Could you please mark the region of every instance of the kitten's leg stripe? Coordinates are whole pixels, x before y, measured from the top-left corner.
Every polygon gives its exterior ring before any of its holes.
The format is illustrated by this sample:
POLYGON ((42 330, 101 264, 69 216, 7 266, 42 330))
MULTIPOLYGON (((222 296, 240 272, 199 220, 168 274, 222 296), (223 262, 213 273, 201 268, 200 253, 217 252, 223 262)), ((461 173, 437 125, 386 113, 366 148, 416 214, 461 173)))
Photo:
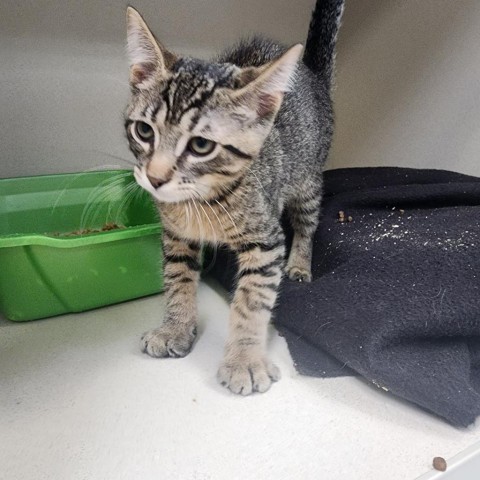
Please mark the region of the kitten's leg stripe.
POLYGON ((178 242, 182 242, 181 238, 178 237, 172 232, 164 225, 163 224, 164 235, 164 239, 165 241, 167 236, 170 239, 178 242))
POLYGON ((165 255, 164 258, 167 262, 172 263, 183 263, 187 264, 190 269, 195 271, 199 271, 201 267, 200 266, 199 262, 195 259, 187 255, 165 255))
POLYGON ((243 339, 238 339, 237 341, 238 345, 243 346, 249 346, 258 345, 259 343, 259 341, 251 338, 247 338, 243 339))
MULTIPOLYGON (((192 279, 188 279, 188 282, 178 282, 171 286, 170 288, 170 292, 172 296, 180 298, 183 295, 185 286, 184 287, 184 283, 189 283, 194 281, 192 279)), ((175 308, 179 306, 179 304, 172 304, 174 303, 170 304, 170 307, 175 307, 175 308)))
POLYGON ((318 206, 309 208, 296 206, 292 208, 293 212, 291 213, 295 213, 297 215, 301 215, 310 216, 317 215, 319 211, 318 206))
POLYGON ((300 281, 311 281, 311 265, 313 236, 316 230, 319 220, 321 193, 317 186, 317 191, 315 195, 307 198, 299 197, 288 207, 289 216, 294 230, 294 236, 286 270, 290 279, 300 281))
MULTIPOLYGON (((253 275, 259 275, 263 277, 272 277, 276 276, 276 270, 272 269, 270 269, 265 266, 266 267, 261 267, 254 269, 247 269, 243 270, 238 274, 239 278, 240 278, 253 275)), ((280 262, 276 262, 274 265, 272 262, 271 266, 274 267, 280 264, 280 262)))
POLYGON ((250 299, 246 299, 245 302, 246 308, 251 312, 257 312, 263 310, 270 312, 271 311, 273 307, 272 307, 266 303, 262 302, 255 301, 250 299))
POLYGON ((248 320, 248 314, 238 305, 234 305, 233 308, 235 311, 242 319, 247 320, 248 320))
POLYGON ((165 288, 169 288, 178 285, 194 282, 194 277, 196 273, 190 270, 188 273, 186 272, 169 273, 168 275, 164 275, 164 284, 165 288))
POLYGON ((240 233, 240 232, 235 234, 229 235, 230 240, 233 244, 233 242, 240 243, 240 240, 244 238, 245 237, 245 233, 243 232, 240 233))
POLYGON ((164 244, 167 244, 172 247, 174 253, 178 253, 180 251, 184 251, 188 254, 195 255, 200 248, 200 243, 192 241, 183 240, 177 236, 169 230, 163 225, 164 232, 163 239, 164 244))
POLYGON ((184 274, 183 272, 180 272, 176 273, 171 273, 167 275, 168 274, 164 274, 164 279, 165 281, 170 280, 175 280, 183 276, 184 274))
POLYGON ((180 278, 179 283, 190 283, 194 281, 192 278, 185 277, 181 279, 180 278))
POLYGON ((276 292, 268 291, 268 293, 263 292, 259 289, 255 288, 250 284, 247 286, 239 286, 237 290, 238 291, 238 295, 242 297, 244 304, 248 310, 253 311, 265 310, 269 311, 271 310, 276 298, 276 292))
POLYGON ((310 218, 299 217, 301 218, 297 218, 296 223, 299 227, 307 228, 310 227, 316 227, 318 224, 318 220, 312 218, 308 219, 310 218))
POLYGON ((318 208, 319 202, 320 199, 317 196, 313 195, 312 197, 302 198, 297 200, 293 203, 291 204, 289 208, 301 211, 302 209, 314 207, 314 208, 318 208))
MULTIPOLYGON (((180 300, 176 302, 170 302, 168 305, 169 309, 173 311, 177 310, 177 311, 181 310, 181 309, 183 305, 180 300)), ((175 291, 173 288, 172 291, 172 295, 177 295, 178 297, 178 291, 175 291)))
POLYGON ((190 249, 191 250, 195 252, 199 251, 201 246, 200 243, 188 241, 187 244, 190 249))
MULTIPOLYGON (((252 290, 251 288, 243 287, 239 287, 239 291, 241 291, 245 293, 247 295, 251 295, 253 291, 254 293, 255 291, 255 295, 262 299, 267 300, 269 299, 268 295, 267 295, 259 290, 255 289, 252 290)), ((252 287, 254 282, 253 281, 250 285, 250 287, 252 287)), ((260 284, 255 284, 258 285, 260 284)))
POLYGON ((238 276, 239 278, 252 275, 259 275, 263 277, 273 277, 276 275, 275 268, 282 264, 284 259, 284 245, 277 243, 274 247, 263 250, 258 246, 239 253, 238 257, 239 261, 239 269, 238 276))
POLYGON ((253 281, 251 281, 250 284, 250 286, 261 289, 266 289, 276 292, 278 287, 276 283, 266 283, 264 284, 253 281))

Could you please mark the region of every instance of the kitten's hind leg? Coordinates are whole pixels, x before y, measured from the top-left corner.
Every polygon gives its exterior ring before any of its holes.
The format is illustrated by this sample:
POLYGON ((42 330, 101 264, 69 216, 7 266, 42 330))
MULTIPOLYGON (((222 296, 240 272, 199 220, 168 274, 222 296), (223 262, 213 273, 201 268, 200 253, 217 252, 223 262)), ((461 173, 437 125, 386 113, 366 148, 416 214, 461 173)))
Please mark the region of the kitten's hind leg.
POLYGON ((290 219, 294 232, 293 241, 286 268, 286 273, 290 279, 302 282, 310 282, 312 279, 311 269, 313 237, 318 225, 321 199, 320 192, 311 198, 299 197, 289 205, 288 210, 290 219))

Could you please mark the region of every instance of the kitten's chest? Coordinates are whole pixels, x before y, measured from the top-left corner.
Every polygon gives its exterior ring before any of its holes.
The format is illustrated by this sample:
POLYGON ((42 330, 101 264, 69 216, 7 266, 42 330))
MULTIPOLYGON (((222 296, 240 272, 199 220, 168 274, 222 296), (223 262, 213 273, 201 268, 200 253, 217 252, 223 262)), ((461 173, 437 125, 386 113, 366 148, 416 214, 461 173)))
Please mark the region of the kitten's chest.
POLYGON ((238 217, 237 212, 226 205, 220 204, 212 204, 200 203, 191 201, 180 204, 164 205, 159 207, 160 214, 166 228, 180 238, 184 238, 193 241, 216 243, 231 243, 232 239, 237 239, 241 236, 245 226, 245 221, 238 217))

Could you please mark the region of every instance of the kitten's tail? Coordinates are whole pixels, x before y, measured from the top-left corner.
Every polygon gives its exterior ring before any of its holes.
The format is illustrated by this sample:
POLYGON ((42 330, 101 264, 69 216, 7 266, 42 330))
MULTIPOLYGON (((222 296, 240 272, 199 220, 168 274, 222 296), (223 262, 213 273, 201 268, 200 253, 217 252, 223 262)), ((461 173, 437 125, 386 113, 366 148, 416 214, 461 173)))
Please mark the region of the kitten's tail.
POLYGON ((314 72, 324 76, 329 86, 333 83, 334 72, 335 50, 337 35, 344 7, 345 0, 317 0, 312 16, 311 20, 303 58, 304 64, 314 72))

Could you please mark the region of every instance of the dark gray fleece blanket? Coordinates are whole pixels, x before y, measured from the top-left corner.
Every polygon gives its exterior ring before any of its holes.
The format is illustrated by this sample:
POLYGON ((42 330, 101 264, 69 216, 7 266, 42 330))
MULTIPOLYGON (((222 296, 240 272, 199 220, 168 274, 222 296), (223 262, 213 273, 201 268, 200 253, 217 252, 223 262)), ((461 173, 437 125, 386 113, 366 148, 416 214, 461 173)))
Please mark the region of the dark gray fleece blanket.
MULTIPOLYGON (((285 335, 299 373, 317 376, 360 375, 377 386, 410 401, 458 426, 468 426, 480 413, 480 179, 445 171, 392 168, 336 169, 325 173, 325 194, 322 219, 315 237, 313 263, 313 282, 308 284, 284 280, 274 318, 275 325, 285 335), (352 222, 338 222, 339 210, 352 217, 352 222)), ((232 291, 236 267, 234 257, 226 251, 220 253, 210 273, 228 289, 232 291)))

